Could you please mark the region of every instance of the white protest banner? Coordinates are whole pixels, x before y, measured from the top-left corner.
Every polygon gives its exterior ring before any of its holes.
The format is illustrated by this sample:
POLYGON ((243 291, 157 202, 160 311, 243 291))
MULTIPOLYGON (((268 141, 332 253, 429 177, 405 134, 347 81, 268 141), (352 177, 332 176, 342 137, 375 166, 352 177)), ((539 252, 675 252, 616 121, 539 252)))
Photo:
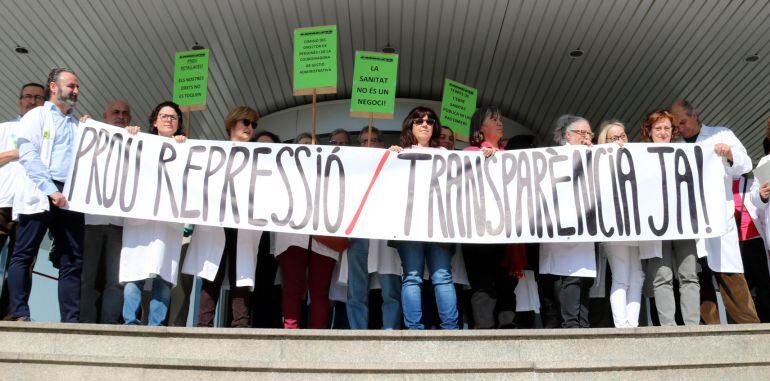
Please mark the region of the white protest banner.
POLYGON ((86 213, 272 231, 386 239, 456 242, 553 242, 680 239, 719 236, 725 231, 723 169, 721 160, 713 152, 713 147, 690 144, 639 144, 559 147, 499 152, 487 159, 479 152, 463 152, 434 149, 393 151, 367 148, 190 140, 184 143, 148 134, 129 135, 126 131, 91 120, 81 125, 75 155, 65 190, 71 208, 86 213))

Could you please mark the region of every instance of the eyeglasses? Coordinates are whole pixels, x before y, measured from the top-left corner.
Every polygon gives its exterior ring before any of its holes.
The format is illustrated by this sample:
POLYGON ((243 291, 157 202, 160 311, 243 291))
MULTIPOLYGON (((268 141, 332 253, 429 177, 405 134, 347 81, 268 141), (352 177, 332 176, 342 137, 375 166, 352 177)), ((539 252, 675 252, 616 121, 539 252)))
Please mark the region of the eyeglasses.
POLYGON ((589 131, 579 130, 568 130, 568 132, 574 133, 584 138, 588 137, 589 138, 593 138, 594 135, 593 132, 589 131))
POLYGON ((257 121, 253 121, 249 119, 243 119, 242 122, 244 126, 248 127, 253 126, 253 128, 256 128, 257 126, 257 121))
POLYGON ((628 140, 628 138, 626 134, 625 133, 611 137, 607 137, 607 142, 616 142, 620 141, 627 142, 628 140))
POLYGON ((172 122, 174 122, 178 121, 179 117, 175 115, 163 114, 159 114, 158 117, 158 119, 163 120, 168 120, 172 122))
POLYGON ((435 126, 436 122, 436 120, 431 118, 413 118, 412 123, 414 125, 420 125, 426 122, 428 126, 435 126))
POLYGON ((25 94, 21 96, 20 99, 25 100, 29 100, 42 101, 40 102, 45 101, 45 97, 40 95, 26 94, 25 94))

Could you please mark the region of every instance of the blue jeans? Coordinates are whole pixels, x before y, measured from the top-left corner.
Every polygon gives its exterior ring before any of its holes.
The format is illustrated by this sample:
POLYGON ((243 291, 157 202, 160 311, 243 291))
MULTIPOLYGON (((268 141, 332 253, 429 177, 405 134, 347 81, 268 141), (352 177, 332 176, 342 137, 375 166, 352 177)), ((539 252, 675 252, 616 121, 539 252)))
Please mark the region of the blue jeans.
POLYGON ((397 249, 402 262, 403 272, 402 297, 404 320, 406 328, 421 330, 425 328, 421 320, 422 316, 421 293, 425 263, 427 262, 430 278, 434 288, 435 298, 442 329, 458 329, 458 315, 456 294, 451 272, 451 265, 452 253, 435 243, 427 242, 420 242, 402 241, 397 243, 397 249))
MULTIPOLYGON (((368 262, 369 240, 365 239, 353 238, 348 249, 347 257, 348 265, 347 312, 348 319, 351 329, 368 329, 368 306, 369 284, 368 262)), ((400 281, 398 275, 378 274, 382 292, 383 303, 382 308, 382 320, 384 329, 399 329, 401 325, 401 304, 399 288, 400 281)))
MULTIPOLYGON (((148 326, 159 326, 167 324, 168 312, 170 302, 172 285, 156 275, 152 282, 151 301, 150 299, 148 326)), ((140 281, 128 282, 124 285, 123 319, 126 325, 141 325, 141 320, 140 315, 142 290, 145 280, 138 280, 140 281)))

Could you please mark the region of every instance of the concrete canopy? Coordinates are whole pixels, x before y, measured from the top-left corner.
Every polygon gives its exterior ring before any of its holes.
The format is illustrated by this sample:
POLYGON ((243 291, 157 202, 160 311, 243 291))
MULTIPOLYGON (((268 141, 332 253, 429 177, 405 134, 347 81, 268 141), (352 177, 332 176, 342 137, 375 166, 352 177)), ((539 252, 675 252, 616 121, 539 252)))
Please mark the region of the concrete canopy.
POLYGON ((542 141, 547 141, 552 121, 563 112, 586 116, 595 126, 608 117, 626 121, 632 138, 638 138, 639 127, 646 113, 685 97, 698 107, 705 123, 732 127, 756 161, 761 155, 770 105, 770 2, 763 0, 612 1, 590 0, 414 0, 244 0, 214 1, 192 0, 63 1, 49 2, 1 0, 0 27, 5 46, 0 52, 0 110, 4 119, 15 117, 19 85, 30 81, 43 82, 53 66, 74 68, 81 81, 81 101, 77 111, 99 117, 110 99, 126 99, 133 107, 134 124, 144 125, 153 105, 171 98, 174 52, 188 50, 197 43, 211 50, 208 108, 192 117, 192 138, 223 139, 223 117, 232 106, 250 105, 263 115, 311 102, 309 97, 292 96, 292 30, 297 27, 336 24, 339 29, 339 74, 337 94, 321 96, 318 101, 350 98, 354 50, 380 50, 389 44, 400 54, 397 97, 440 100, 444 77, 479 88, 479 105, 499 105, 506 116, 532 129, 542 141), (28 49, 29 54, 16 53, 17 46, 28 49), (582 56, 573 59, 569 52, 582 51, 582 56))

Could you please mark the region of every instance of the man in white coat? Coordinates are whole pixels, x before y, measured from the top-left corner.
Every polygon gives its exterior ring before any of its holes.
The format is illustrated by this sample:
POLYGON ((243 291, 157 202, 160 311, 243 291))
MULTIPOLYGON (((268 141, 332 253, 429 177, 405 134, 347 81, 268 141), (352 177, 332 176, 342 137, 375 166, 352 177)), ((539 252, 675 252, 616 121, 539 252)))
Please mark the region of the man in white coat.
POLYGON ((720 320, 716 303, 716 296, 712 280, 712 273, 720 289, 723 301, 728 314, 737 323, 756 323, 760 322, 743 273, 743 267, 738 240, 738 234, 734 217, 735 207, 732 189, 732 178, 751 171, 752 163, 744 147, 732 131, 724 127, 711 127, 702 124, 698 113, 689 101, 681 100, 674 103, 671 110, 682 140, 689 143, 700 143, 706 146, 713 146, 714 153, 722 157, 725 170, 724 182, 725 190, 725 213, 724 217, 727 221, 727 231, 723 236, 698 240, 696 245, 699 257, 707 256, 707 265, 702 261, 702 270, 700 279, 701 291, 701 320, 707 324, 719 324, 720 320))
MULTIPOLYGON (((37 83, 28 83, 22 86, 17 103, 19 110, 19 115, 11 121, 0 124, 0 251, 8 241, 7 259, 0 264, 3 268, 3 273, 7 272, 9 258, 14 249, 15 235, 15 224, 12 217, 12 210, 14 194, 14 185, 22 169, 18 161, 17 131, 21 117, 34 108, 43 105, 45 100, 44 93, 44 86, 37 83)), ((2 296, 0 296, 0 310, 4 316, 8 306, 8 293, 4 277, 0 282, 2 282, 2 296)))
POLYGON ((79 94, 78 78, 70 69, 57 68, 52 70, 47 81, 45 94, 48 101, 26 113, 22 119, 17 138, 20 162, 26 175, 18 179, 13 208, 14 217, 18 216, 16 243, 9 268, 8 280, 10 299, 10 315, 13 320, 30 321, 30 312, 28 303, 31 287, 30 268, 34 261, 46 231, 50 230, 60 255, 58 290, 59 305, 62 322, 79 322, 80 286, 84 221, 83 214, 66 209, 67 203, 62 191, 73 156, 78 122, 73 113, 79 94))
POLYGON ((13 188, 16 172, 20 167, 18 160, 19 155, 16 135, 21 117, 34 108, 44 104, 44 87, 36 83, 29 83, 22 86, 17 104, 19 108, 19 116, 10 121, 0 124, 0 249, 9 241, 8 251, 12 253, 15 233, 12 220, 13 188))

